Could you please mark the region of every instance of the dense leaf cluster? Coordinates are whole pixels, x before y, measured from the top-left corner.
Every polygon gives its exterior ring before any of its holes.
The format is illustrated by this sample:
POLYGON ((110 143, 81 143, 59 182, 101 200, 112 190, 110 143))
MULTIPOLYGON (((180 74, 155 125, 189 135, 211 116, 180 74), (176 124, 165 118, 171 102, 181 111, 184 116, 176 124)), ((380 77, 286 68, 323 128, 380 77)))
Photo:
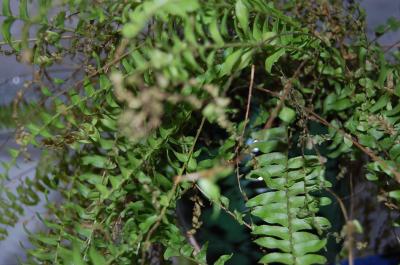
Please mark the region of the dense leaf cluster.
MULTIPOLYGON (((7 54, 15 54, 20 61, 33 66, 34 76, 7 109, 13 119, 2 126, 15 127, 15 139, 21 148, 9 150, 11 161, 2 161, 0 213, 0 234, 3 239, 7 236, 7 226, 14 226, 26 206, 36 205, 44 196, 48 213, 36 216, 45 227, 42 231, 28 232, 33 247, 27 250, 27 264, 159 264, 186 259, 198 264, 206 264, 207 244, 200 245, 196 240, 196 231, 201 225, 201 196, 213 206, 214 214, 224 210, 254 235, 253 241, 264 250, 261 264, 325 264, 330 221, 320 214, 320 209, 330 207, 331 200, 327 194, 332 185, 325 176, 325 163, 333 158, 345 165, 352 160, 362 160, 369 179, 380 185, 385 200, 397 211, 400 198, 400 90, 398 57, 394 52, 388 60, 387 51, 375 42, 369 42, 364 35, 363 14, 356 5, 335 1, 288 1, 236 0, 222 1, 180 0, 106 1, 67 0, 63 1, 18 1, 18 9, 11 8, 10 0, 3 0, 1 29, 4 42, 0 49, 7 54), (8 187, 10 169, 27 157, 32 147, 42 150, 34 178, 23 178, 16 189, 8 187), (217 184, 221 178, 236 178, 246 208, 234 209, 217 184), (175 208, 178 201, 184 194, 195 191, 192 223, 187 228, 175 208), (50 73, 54 66, 71 62, 80 63, 69 77, 57 78, 50 73), (263 187, 260 194, 241 187, 261 180, 263 187), (34 90, 38 98, 27 104, 23 94, 28 90, 34 90), (62 198, 58 201, 48 201, 46 195, 56 190, 62 198), (11 31, 22 24, 20 40, 11 31), (316 132, 315 123, 324 129, 316 132)), ((213 264, 224 264, 234 253, 227 253, 213 264)), ((397 26, 392 20, 380 34, 397 26)))

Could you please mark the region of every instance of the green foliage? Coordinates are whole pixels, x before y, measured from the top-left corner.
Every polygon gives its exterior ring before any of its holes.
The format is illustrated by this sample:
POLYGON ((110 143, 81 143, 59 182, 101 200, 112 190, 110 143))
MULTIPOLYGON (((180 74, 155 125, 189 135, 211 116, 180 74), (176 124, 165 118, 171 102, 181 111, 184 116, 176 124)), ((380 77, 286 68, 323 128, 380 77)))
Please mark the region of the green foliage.
MULTIPOLYGON (((259 263, 306 264, 325 264, 330 222, 320 214, 321 207, 329 207, 330 201, 324 194, 331 185, 325 178, 325 161, 338 158, 345 166, 351 160, 365 161, 366 177, 381 186, 386 201, 399 205, 400 123, 400 94, 398 53, 393 53, 390 60, 381 46, 364 38, 364 15, 355 4, 343 9, 341 1, 284 1, 276 3, 258 0, 213 1, 187 0, 99 1, 18 1, 18 10, 12 10, 8 0, 2 2, 2 50, 6 55, 15 54, 20 61, 35 66, 34 80, 25 86, 36 93, 38 99, 27 105, 24 100, 23 88, 11 107, 5 107, 1 117, 2 127, 15 127, 15 139, 21 148, 9 150, 10 160, 2 162, 0 200, 0 238, 7 238, 7 227, 15 225, 27 206, 35 205, 45 197, 47 213, 37 216, 45 228, 41 231, 27 231, 33 247, 27 250, 27 264, 171 264, 173 259, 207 265, 207 244, 199 245, 195 233, 200 230, 201 200, 195 198, 191 227, 185 226, 177 208, 178 201, 187 193, 196 192, 213 205, 212 219, 222 210, 255 236, 254 242, 266 250, 259 263), (28 147, 41 149, 41 156, 33 178, 21 179, 15 190, 7 184, 12 179, 10 169, 29 156, 28 147), (69 61, 77 62, 79 74, 60 79, 46 72, 49 68, 69 61), (231 205, 225 190, 221 189, 219 179, 235 180, 243 208, 231 205), (13 34, 16 21, 23 21, 21 40, 13 34), (56 190, 63 198, 59 201, 48 201, 46 195, 56 190), (310 131, 313 122, 328 128, 326 133, 310 131), (263 189, 249 190, 248 185, 264 180, 263 189), (250 168, 246 180, 240 178, 250 168)), ((236 253, 223 253, 215 264, 233 263, 236 253)), ((399 26, 391 19, 389 26, 391 30, 399 26)))
POLYGON ((263 236, 255 240, 258 245, 271 249, 277 249, 282 252, 270 252, 261 259, 260 263, 267 264, 275 262, 286 264, 326 264, 327 260, 322 256, 315 253, 324 248, 327 240, 312 233, 314 229, 320 233, 330 227, 329 221, 325 218, 316 216, 320 206, 327 206, 331 201, 325 197, 320 198, 313 196, 331 184, 324 180, 324 168, 317 156, 309 155, 289 158, 287 153, 282 153, 279 146, 287 143, 287 128, 279 127, 253 133, 252 138, 256 141, 249 147, 259 149, 263 154, 255 157, 254 163, 256 168, 247 175, 248 178, 262 178, 269 190, 249 200, 246 205, 252 209, 252 215, 262 219, 266 224, 252 227, 252 234, 263 236))

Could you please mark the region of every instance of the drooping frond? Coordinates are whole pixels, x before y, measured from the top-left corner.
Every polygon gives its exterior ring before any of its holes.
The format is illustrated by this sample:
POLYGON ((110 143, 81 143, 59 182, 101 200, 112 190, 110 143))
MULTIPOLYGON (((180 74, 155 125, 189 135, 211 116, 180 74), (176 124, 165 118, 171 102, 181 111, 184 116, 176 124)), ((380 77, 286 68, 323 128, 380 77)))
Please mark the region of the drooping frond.
POLYGON ((255 179, 262 178, 266 185, 267 191, 250 199, 246 205, 251 208, 252 215, 261 219, 263 224, 253 226, 252 233, 259 237, 253 242, 263 247, 269 249, 267 254, 262 257, 259 263, 268 264, 277 262, 283 264, 294 265, 325 264, 326 258, 319 254, 327 244, 322 232, 330 227, 330 223, 326 218, 318 216, 319 207, 330 204, 329 198, 320 196, 323 189, 331 185, 324 178, 324 167, 319 156, 307 155, 295 157, 289 157, 287 147, 287 127, 278 127, 252 133, 254 143, 249 147, 258 150, 261 154, 254 158, 254 169, 248 174, 246 178, 255 179))

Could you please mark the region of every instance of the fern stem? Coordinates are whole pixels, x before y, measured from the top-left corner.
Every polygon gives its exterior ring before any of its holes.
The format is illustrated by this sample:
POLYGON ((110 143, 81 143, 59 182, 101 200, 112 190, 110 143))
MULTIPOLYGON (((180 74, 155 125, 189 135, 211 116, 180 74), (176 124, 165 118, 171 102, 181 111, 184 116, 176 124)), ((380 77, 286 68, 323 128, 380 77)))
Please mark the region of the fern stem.
MULTIPOLYGON (((289 172, 288 161, 289 163, 288 150, 286 150, 286 155, 285 166, 286 170, 285 175, 285 187, 286 205, 288 221, 289 242, 290 246, 290 252, 292 256, 293 264, 293 265, 297 265, 296 257, 294 254, 293 231, 292 222, 292 215, 290 211, 291 207, 290 206, 290 197, 288 193, 290 192, 289 189, 289 175, 288 177, 289 172)), ((286 130, 286 139, 290 139, 289 138, 286 130)))

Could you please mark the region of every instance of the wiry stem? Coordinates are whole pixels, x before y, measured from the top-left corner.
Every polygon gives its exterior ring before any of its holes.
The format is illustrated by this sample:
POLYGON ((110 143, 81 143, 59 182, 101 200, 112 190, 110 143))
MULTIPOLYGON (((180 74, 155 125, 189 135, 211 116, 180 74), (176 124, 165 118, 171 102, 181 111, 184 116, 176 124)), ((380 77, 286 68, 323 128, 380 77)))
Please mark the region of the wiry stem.
POLYGON ((264 127, 264 129, 269 129, 271 128, 273 123, 279 112, 283 106, 284 102, 289 94, 290 90, 295 79, 297 79, 301 73, 301 70, 304 66, 307 61, 303 61, 296 70, 294 74, 290 80, 288 80, 283 89, 283 94, 280 96, 278 104, 274 109, 271 114, 264 127))
POLYGON ((190 150, 189 149, 188 158, 186 162, 185 162, 180 170, 179 174, 175 177, 172 189, 170 191, 167 196, 167 202, 163 208, 162 208, 160 213, 157 218, 156 222, 154 224, 150 229, 146 236, 146 238, 143 244, 142 254, 141 259, 141 264, 144 265, 146 260, 146 252, 150 242, 151 237, 160 225, 162 220, 165 215, 168 208, 171 202, 175 195, 177 189, 181 180, 183 174, 186 169, 188 163, 191 158, 194 151, 195 146, 202 130, 205 122, 205 117, 203 117, 197 132, 190 150))

